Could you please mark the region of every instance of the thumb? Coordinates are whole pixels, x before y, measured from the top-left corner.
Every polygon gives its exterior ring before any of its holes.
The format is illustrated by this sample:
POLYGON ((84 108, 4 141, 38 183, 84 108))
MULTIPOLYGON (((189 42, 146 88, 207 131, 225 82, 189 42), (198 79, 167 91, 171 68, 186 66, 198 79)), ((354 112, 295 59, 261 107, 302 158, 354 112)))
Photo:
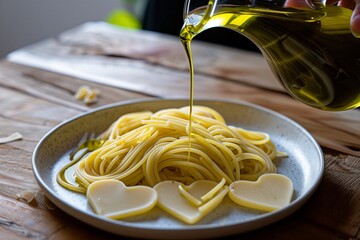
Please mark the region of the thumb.
POLYGON ((350 23, 351 29, 352 32, 355 37, 360 38, 360 0, 356 0, 356 5, 354 9, 350 23))

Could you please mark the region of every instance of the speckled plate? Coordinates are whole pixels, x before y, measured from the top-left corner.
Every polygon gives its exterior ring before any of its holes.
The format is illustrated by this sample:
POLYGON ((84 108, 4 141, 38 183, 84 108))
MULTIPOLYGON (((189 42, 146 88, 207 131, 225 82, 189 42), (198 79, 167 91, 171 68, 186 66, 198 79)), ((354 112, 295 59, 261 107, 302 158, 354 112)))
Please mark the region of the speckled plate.
POLYGON ((194 239, 223 236, 247 231, 259 228, 279 220, 294 212, 306 202, 315 190, 321 180, 324 170, 324 162, 321 149, 312 136, 301 126, 283 115, 252 104, 236 101, 229 101, 214 99, 197 100, 194 104, 210 106, 221 113, 229 125, 240 126, 247 129, 268 132, 279 150, 287 152, 290 157, 277 161, 278 172, 287 176, 293 181, 295 190, 291 204, 283 209, 269 213, 260 212, 240 207, 226 198, 222 204, 198 223, 194 225, 187 225, 173 218, 161 210, 156 208, 149 213, 142 216, 121 220, 111 220, 97 215, 93 212, 84 195, 72 192, 60 186, 56 181, 56 174, 62 166, 69 162, 69 155, 86 132, 99 134, 121 115, 126 113, 147 110, 155 111, 162 109, 188 105, 188 100, 180 99, 153 100, 146 99, 124 102, 103 107, 71 119, 59 125, 42 138, 34 151, 32 164, 35 176, 40 186, 48 198, 59 208, 74 217, 97 228, 117 234, 134 237, 164 239, 194 239))

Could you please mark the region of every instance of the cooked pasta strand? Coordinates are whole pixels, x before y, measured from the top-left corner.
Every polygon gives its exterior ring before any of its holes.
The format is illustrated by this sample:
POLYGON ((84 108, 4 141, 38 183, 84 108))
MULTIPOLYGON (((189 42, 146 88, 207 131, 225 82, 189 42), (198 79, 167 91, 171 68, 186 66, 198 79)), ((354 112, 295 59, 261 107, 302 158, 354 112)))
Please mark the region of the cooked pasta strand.
MULTIPOLYGON (((236 127, 227 125, 223 117, 217 112, 209 107, 199 106, 193 106, 191 133, 189 137, 189 108, 185 107, 177 109, 165 109, 154 113, 148 112, 142 112, 126 114, 122 116, 103 133, 99 136, 99 140, 106 140, 103 145, 81 159, 74 167, 78 186, 72 185, 62 178, 58 176, 58 182, 65 187, 74 191, 84 192, 91 183, 103 179, 117 179, 128 185, 144 184, 153 186, 162 181, 167 180, 179 181, 186 185, 194 181, 206 179, 218 182, 225 181, 227 185, 234 181, 242 179, 255 180, 263 174, 276 172, 276 168, 273 162, 277 155, 281 155, 276 149, 267 133, 251 131, 236 127)), ((67 165, 60 171, 59 176, 63 174, 67 165)))

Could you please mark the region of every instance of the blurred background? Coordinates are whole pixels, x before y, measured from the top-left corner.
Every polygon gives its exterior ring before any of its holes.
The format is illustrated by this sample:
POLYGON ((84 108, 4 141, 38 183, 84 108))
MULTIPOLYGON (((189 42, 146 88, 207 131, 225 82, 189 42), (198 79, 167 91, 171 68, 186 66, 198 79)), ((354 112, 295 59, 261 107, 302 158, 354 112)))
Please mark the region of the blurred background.
MULTIPOLYGON (((60 33, 86 22, 93 21, 104 21, 122 27, 155 31, 174 35, 178 35, 183 23, 183 12, 184 0, 0 0, 0 59, 4 57, 9 53, 17 49, 50 37, 55 37, 60 33)), ((258 48, 250 41, 236 32, 223 28, 214 28, 200 34, 195 39, 218 43, 233 47, 240 47, 245 50, 258 51, 258 48)))
POLYGON ((128 25, 131 27, 137 27, 137 23, 133 21, 132 16, 141 21, 141 20, 147 0, 0 0, 0 58, 2 58, 12 51, 19 48, 41 40, 47 38, 56 36, 60 33, 88 21, 112 21, 118 24, 128 25), (131 16, 125 15, 130 12, 131 16))

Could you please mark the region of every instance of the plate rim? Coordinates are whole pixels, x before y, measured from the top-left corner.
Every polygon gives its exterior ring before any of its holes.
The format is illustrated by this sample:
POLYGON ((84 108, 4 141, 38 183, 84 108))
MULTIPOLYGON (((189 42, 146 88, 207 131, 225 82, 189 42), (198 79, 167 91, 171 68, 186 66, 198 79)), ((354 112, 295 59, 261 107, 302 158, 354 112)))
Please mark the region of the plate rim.
MULTIPOLYGON (((52 128, 40 139, 35 148, 32 155, 32 167, 35 178, 38 184, 48 198, 60 209, 75 218, 85 223, 102 230, 125 236, 147 238, 152 238, 156 235, 149 234, 150 232, 157 231, 156 238, 162 239, 171 237, 174 238, 176 233, 187 231, 185 234, 187 239, 202 237, 194 232, 212 231, 212 236, 224 236, 236 233, 241 233, 246 232, 269 225, 282 219, 290 215, 299 209, 313 194, 319 185, 323 177, 325 169, 324 155, 320 146, 312 135, 302 126, 291 118, 267 108, 253 103, 239 100, 233 100, 218 98, 198 98, 194 99, 194 105, 198 102, 207 102, 231 104, 242 105, 274 115, 289 122, 293 125, 302 130, 311 141, 320 157, 318 174, 315 179, 313 184, 301 197, 294 200, 287 206, 276 211, 262 214, 240 223, 238 222, 219 226, 201 225, 185 225, 184 228, 159 227, 135 226, 130 222, 108 219, 87 211, 81 209, 77 209, 58 198, 56 192, 49 186, 44 181, 41 177, 36 165, 36 159, 41 147, 48 138, 62 127, 73 121, 94 113, 126 105, 150 102, 161 102, 165 101, 182 102, 189 101, 189 98, 141 98, 117 102, 98 107, 77 115, 65 120, 52 128), (237 231, 240 225, 245 226, 246 231, 237 231), (226 234, 219 234, 220 229, 228 230, 226 234), (164 236, 158 236, 160 230, 164 236), (116 225, 117 230, 110 227, 116 225), (129 228, 136 232, 122 230, 129 230, 129 228), (72 214, 73 210, 78 214, 72 214), (139 233, 135 231, 141 230, 139 233)), ((183 238, 184 234, 178 237, 183 238)))

